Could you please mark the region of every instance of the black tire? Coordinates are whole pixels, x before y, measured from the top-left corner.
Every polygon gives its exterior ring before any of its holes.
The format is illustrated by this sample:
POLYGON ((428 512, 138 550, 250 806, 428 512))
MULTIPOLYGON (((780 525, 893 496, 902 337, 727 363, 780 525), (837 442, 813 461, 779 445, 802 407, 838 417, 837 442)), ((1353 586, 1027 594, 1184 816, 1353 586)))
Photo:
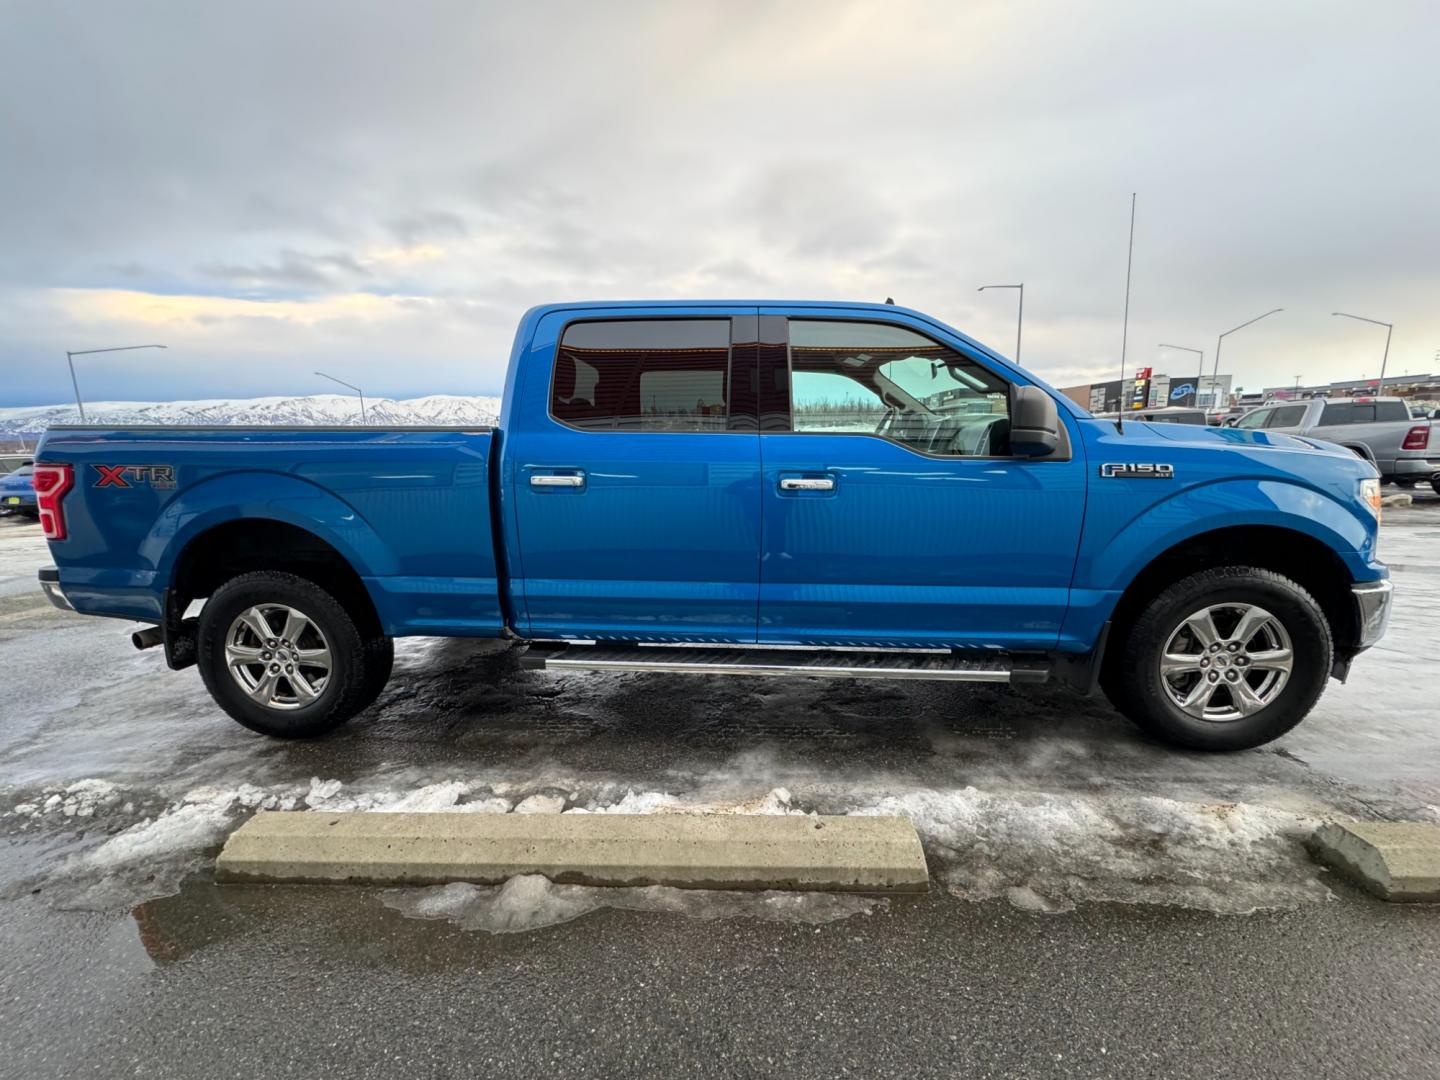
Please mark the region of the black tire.
POLYGON ((1396 487, 1407 490, 1414 488, 1417 484, 1417 480, 1413 478, 1396 478, 1391 481, 1396 487))
POLYGON ((366 687, 356 711, 362 711, 375 702, 387 684, 393 669, 394 653, 394 640, 387 636, 380 636, 369 639, 365 644, 366 656, 366 687))
POLYGON ((1440 495, 1440 474, 1437 474, 1431 477, 1430 482, 1432 488, 1437 495, 1440 495))
MULTIPOLYGON (((307 738, 334 730, 374 700, 388 676, 389 639, 365 640, 348 610, 329 593, 312 582, 289 573, 264 571, 238 575, 215 591, 202 610, 199 621, 197 662, 204 682, 214 701, 241 725, 259 733, 282 738, 307 738), (297 699, 297 703, 286 707, 263 704, 249 696, 229 668, 226 655, 227 637, 239 615, 251 608, 282 605, 300 611, 324 639, 331 665, 319 691, 308 703, 298 703, 300 696, 282 673, 276 686, 290 689, 276 693, 297 699)), ((259 664, 263 675, 267 665, 259 664)))
MULTIPOLYGON (((1150 601, 1121 633, 1106 669, 1104 690, 1118 709, 1145 731, 1167 742, 1198 750, 1231 751, 1257 747, 1282 735, 1303 720, 1323 692, 1333 661, 1333 640, 1327 620, 1313 597, 1294 581, 1269 570, 1237 566, 1202 571, 1172 584, 1150 601), (1272 615, 1288 637, 1294 661, 1287 679, 1261 709, 1232 719, 1207 719, 1186 712, 1170 695, 1176 684, 1167 681, 1160 671, 1161 655, 1182 623, 1202 608, 1230 604, 1256 605, 1272 615)), ((1217 708, 1236 707, 1227 687, 1217 708)), ((1231 675, 1211 668, 1196 679, 1231 675)), ((1172 676, 1184 690, 1190 675, 1172 676)), ((1266 677, 1256 669, 1250 674, 1262 684, 1266 677)))

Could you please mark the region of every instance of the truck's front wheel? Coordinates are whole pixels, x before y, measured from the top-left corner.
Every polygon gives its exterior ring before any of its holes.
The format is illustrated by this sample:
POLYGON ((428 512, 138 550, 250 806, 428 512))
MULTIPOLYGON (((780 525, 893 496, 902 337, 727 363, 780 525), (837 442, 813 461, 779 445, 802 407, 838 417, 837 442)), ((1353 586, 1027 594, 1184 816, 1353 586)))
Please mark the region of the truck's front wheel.
POLYGON ((373 701, 388 674, 389 650, 365 638, 344 606, 320 586, 290 573, 265 571, 239 575, 215 591, 200 614, 197 662, 210 695, 228 714, 249 729, 275 737, 298 738, 319 735, 336 728, 373 701))
POLYGON ((1117 654, 1107 666, 1106 690, 1116 706, 1141 727, 1166 741, 1201 750, 1238 750, 1259 746, 1289 731, 1305 717, 1322 692, 1334 658, 1330 628, 1318 604, 1302 587, 1278 573, 1251 567, 1227 567, 1199 572, 1171 585, 1147 604, 1122 635, 1117 654))

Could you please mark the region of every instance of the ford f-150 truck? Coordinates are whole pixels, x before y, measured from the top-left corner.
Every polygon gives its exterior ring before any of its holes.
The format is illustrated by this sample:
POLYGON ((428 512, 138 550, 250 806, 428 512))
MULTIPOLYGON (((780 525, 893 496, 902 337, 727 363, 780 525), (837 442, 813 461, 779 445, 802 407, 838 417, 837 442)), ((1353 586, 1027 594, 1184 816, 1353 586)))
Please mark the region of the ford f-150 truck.
POLYGON ((924 314, 892 305, 825 303, 570 303, 531 309, 518 326, 496 429, 416 428, 52 427, 39 447, 34 478, 55 565, 39 575, 53 602, 78 612, 151 623, 133 636, 139 648, 162 645, 171 668, 195 664, 217 704, 247 728, 282 737, 326 732, 374 702, 389 677, 395 636, 517 637, 528 646, 521 662, 546 669, 1063 683, 1088 693, 1098 688, 1147 731, 1183 746, 1216 750, 1252 747, 1288 731, 1386 628, 1392 588, 1377 555, 1379 484, 1374 466, 1339 448, 1273 432, 1097 419, 997 353, 924 314))

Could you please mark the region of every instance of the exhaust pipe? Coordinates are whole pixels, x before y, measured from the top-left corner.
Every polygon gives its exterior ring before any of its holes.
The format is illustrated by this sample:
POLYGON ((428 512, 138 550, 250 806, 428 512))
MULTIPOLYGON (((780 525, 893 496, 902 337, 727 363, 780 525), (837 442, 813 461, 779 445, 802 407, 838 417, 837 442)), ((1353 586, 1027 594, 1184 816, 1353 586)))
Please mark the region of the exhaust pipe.
POLYGON ((164 632, 161 626, 152 626, 132 634, 132 642, 137 650, 143 650, 163 644, 164 639, 164 632))

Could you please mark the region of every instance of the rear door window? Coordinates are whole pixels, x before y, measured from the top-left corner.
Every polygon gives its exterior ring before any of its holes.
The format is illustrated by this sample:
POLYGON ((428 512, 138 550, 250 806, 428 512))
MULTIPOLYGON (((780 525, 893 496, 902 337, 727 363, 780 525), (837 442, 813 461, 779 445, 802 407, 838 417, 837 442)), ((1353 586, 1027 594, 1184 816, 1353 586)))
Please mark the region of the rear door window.
POLYGON ((1320 422, 1320 426, 1338 426, 1372 422, 1376 416, 1373 404, 1354 402, 1342 402, 1344 403, 1326 404, 1320 422))
POLYGON ((582 430, 694 432, 725 431, 729 427, 731 323, 728 319, 609 320, 574 323, 566 328, 556 355, 551 390, 551 413, 556 420, 582 430))
POLYGON ((1274 408, 1265 426, 1268 429, 1297 427, 1302 423, 1307 406, 1301 405, 1288 405, 1274 408))

